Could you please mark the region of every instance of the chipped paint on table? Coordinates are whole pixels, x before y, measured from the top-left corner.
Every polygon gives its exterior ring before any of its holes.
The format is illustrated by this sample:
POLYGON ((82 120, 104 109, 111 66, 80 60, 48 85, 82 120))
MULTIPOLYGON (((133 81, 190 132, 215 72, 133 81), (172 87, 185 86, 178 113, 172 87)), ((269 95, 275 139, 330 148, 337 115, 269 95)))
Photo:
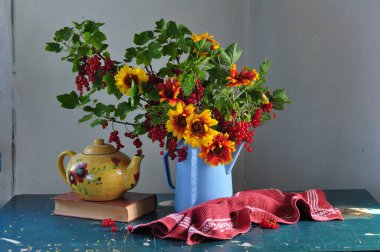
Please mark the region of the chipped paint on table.
MULTIPOLYGON (((55 203, 51 199, 52 195, 21 195, 13 197, 0 211, 0 251, 138 251, 254 251, 258 250, 273 251, 312 251, 351 250, 371 250, 380 249, 380 217, 379 212, 380 206, 372 196, 365 190, 332 190, 326 192, 328 200, 336 207, 340 208, 346 217, 345 221, 318 222, 303 220, 294 225, 281 225, 278 230, 261 229, 255 225, 248 233, 236 236, 233 240, 219 241, 210 241, 192 246, 187 246, 184 241, 172 240, 163 240, 150 236, 138 234, 128 234, 123 223, 116 223, 120 231, 115 233, 108 228, 102 227, 100 221, 58 216, 51 215, 55 203)), ((136 224, 151 221, 173 212, 172 200, 173 194, 158 194, 158 200, 159 206, 157 211, 131 224, 136 224)))

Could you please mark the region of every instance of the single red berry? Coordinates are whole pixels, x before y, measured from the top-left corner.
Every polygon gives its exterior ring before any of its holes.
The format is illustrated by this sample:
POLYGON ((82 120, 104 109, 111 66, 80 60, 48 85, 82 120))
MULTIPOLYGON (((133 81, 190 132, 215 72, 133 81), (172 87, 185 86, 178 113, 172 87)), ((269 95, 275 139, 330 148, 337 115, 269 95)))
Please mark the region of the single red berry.
POLYGON ((118 230, 119 229, 115 226, 112 226, 112 232, 117 232, 118 230))
POLYGON ((109 219, 103 219, 102 221, 102 225, 103 227, 107 227, 110 226, 109 219))
POLYGON ((164 155, 164 151, 160 151, 160 155, 163 156, 164 155))
POLYGON ((272 115, 275 120, 277 116, 276 114, 275 114, 272 115))

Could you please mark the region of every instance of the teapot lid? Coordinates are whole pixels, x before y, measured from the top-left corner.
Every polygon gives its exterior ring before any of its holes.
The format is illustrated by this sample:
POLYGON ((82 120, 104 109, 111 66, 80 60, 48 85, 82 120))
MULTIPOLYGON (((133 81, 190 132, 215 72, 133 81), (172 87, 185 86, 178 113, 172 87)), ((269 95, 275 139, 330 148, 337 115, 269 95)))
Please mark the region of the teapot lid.
POLYGON ((82 152, 83 154, 92 155, 111 154, 117 152, 117 149, 111 145, 109 144, 105 144, 103 139, 95 139, 93 144, 86 147, 85 148, 82 152))

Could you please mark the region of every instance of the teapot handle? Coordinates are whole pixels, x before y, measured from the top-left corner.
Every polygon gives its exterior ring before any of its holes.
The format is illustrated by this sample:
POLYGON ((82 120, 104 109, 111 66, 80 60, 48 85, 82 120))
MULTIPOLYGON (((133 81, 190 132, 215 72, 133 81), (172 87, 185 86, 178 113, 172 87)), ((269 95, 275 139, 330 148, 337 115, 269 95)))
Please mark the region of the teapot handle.
POLYGON ((74 151, 68 150, 64 150, 66 151, 61 152, 58 157, 57 162, 57 164, 58 170, 60 174, 64 180, 66 182, 67 182, 66 178, 66 174, 65 169, 63 163, 64 158, 67 154, 68 155, 71 157, 75 155, 76 153, 74 151))

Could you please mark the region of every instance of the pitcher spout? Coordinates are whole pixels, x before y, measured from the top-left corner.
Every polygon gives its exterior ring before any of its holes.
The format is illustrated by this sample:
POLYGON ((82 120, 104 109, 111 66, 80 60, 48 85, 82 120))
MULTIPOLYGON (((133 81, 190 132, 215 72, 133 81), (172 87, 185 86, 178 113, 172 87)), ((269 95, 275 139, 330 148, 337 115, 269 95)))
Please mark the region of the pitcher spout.
POLYGON ((232 158, 233 158, 232 162, 227 165, 225 165, 225 169, 226 175, 229 175, 231 172, 240 153, 244 144, 243 143, 239 145, 238 145, 235 152, 232 154, 232 158))
POLYGON ((140 166, 141 162, 144 157, 144 156, 135 155, 132 159, 129 165, 126 170, 125 179, 124 189, 127 190, 129 190, 136 186, 138 182, 140 173, 140 166))

